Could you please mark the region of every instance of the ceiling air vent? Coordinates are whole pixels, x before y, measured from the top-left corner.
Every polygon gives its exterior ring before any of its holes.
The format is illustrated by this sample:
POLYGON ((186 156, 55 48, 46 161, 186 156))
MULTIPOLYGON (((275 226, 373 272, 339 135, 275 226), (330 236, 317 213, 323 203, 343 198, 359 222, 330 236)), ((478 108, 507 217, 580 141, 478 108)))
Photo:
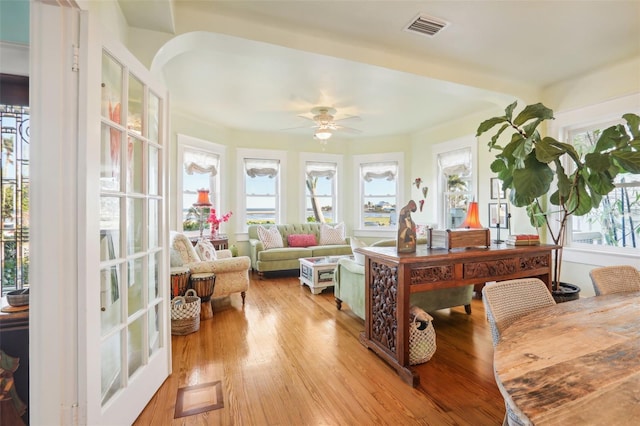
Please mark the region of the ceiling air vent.
POLYGON ((412 32, 431 37, 435 35, 443 29, 449 25, 449 23, 433 17, 426 15, 419 15, 413 19, 409 25, 405 29, 405 31, 412 32))

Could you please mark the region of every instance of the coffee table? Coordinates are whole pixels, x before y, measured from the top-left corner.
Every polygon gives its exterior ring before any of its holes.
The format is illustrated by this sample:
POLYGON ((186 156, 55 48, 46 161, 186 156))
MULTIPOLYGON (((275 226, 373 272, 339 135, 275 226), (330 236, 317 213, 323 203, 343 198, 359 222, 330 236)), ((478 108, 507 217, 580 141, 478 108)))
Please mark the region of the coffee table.
POLYGON ((299 259, 300 265, 300 284, 308 286, 313 294, 318 294, 328 287, 333 286, 333 273, 339 259, 342 258, 354 258, 350 255, 342 255, 340 256, 327 256, 307 258, 303 258, 299 259))

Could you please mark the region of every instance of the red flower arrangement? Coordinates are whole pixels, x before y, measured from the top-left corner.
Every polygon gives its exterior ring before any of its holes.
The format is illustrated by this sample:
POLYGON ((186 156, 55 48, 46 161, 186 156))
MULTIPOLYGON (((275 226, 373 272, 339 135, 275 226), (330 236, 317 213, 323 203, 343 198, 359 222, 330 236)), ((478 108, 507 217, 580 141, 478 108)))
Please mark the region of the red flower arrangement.
POLYGON ((216 210, 212 208, 210 210, 210 214, 207 220, 211 225, 212 236, 217 237, 220 223, 228 221, 232 214, 232 210, 220 217, 216 216, 216 210))
POLYGON ((220 223, 225 222, 227 222, 230 218, 232 214, 232 211, 227 212, 227 213, 220 217, 216 217, 216 210, 212 208, 211 210, 210 208, 210 214, 207 220, 210 224, 211 222, 212 226, 218 227, 220 223))

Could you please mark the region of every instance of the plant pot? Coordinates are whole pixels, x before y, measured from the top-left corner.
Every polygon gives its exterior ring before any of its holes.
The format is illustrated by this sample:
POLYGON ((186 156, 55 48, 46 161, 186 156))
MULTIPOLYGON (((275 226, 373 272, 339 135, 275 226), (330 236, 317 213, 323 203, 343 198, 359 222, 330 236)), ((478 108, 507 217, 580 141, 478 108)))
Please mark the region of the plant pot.
POLYGON ((572 284, 566 283, 561 282, 559 288, 556 290, 552 291, 552 295, 556 303, 561 303, 575 300, 579 299, 580 287, 572 284))

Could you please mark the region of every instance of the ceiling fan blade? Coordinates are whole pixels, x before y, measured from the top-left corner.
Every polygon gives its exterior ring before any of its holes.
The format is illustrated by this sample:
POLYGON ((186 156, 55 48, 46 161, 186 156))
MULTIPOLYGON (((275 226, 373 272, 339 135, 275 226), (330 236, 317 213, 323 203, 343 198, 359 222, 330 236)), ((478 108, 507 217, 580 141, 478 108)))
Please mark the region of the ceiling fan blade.
POLYGON ((308 116, 308 114, 306 115, 302 114, 298 114, 297 117, 303 118, 307 120, 314 121, 315 123, 315 121, 313 117, 314 116, 308 116))
POLYGON ((278 129, 281 131, 295 130, 302 129, 311 129, 319 127, 318 125, 314 124, 315 125, 310 125, 300 126, 288 128, 278 129))
POLYGON ((358 134, 362 133, 362 130, 357 129, 349 127, 339 125, 335 125, 335 130, 340 131, 342 131, 347 133, 358 134))
POLYGON ((360 121, 363 119, 359 116, 351 115, 352 116, 347 116, 340 118, 339 118, 332 120, 335 122, 349 120, 356 121, 360 121))

